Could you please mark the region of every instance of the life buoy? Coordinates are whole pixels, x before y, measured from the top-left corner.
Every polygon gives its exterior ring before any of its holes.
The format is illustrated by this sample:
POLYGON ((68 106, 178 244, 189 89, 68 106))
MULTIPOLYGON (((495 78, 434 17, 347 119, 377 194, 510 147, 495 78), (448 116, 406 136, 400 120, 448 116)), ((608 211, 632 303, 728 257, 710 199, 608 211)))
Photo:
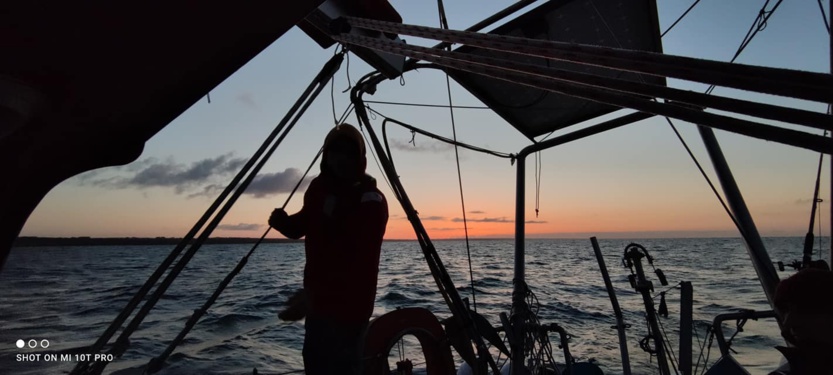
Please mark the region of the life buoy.
POLYGON ((383 374, 387 366, 387 362, 390 351, 397 341, 405 335, 411 334, 417 338, 421 346, 425 358, 427 374, 434 375, 455 374, 455 368, 451 351, 449 344, 445 338, 445 333, 442 326, 438 320, 429 310, 422 308, 403 308, 385 314, 370 322, 366 332, 364 355, 365 353, 364 371, 365 375, 374 375, 383 374))

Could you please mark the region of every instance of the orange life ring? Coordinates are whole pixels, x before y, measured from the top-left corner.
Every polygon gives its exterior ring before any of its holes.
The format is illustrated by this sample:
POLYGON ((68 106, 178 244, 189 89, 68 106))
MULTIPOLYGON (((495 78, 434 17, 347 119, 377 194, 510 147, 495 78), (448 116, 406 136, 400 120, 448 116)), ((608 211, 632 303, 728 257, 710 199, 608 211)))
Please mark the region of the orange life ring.
POLYGON ((364 355, 364 373, 368 375, 383 374, 387 366, 388 356, 392 348, 401 337, 408 334, 414 335, 418 339, 425 357, 427 374, 434 375, 455 374, 455 367, 450 347, 445 335, 443 328, 439 321, 429 310, 422 308, 403 308, 385 314, 370 322, 366 332, 364 355))

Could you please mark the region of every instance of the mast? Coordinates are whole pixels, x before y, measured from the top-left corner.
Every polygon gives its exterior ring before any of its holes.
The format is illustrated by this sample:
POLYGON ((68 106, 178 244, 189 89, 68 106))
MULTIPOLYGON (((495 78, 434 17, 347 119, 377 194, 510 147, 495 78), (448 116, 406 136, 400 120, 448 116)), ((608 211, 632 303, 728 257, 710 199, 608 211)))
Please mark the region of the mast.
POLYGON ((741 233, 756 272, 759 278, 770 306, 774 309, 774 300, 775 288, 780 280, 765 247, 751 215, 740 191, 718 142, 712 129, 708 127, 698 125, 698 129, 703 140, 731 210, 737 222, 738 228, 741 233))

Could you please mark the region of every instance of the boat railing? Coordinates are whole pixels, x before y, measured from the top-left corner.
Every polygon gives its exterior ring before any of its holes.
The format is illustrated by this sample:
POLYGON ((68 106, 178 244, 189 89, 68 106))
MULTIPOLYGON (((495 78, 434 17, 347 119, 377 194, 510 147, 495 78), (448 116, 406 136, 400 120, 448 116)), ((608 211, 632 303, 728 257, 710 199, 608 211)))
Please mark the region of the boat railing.
POLYGON ((777 319, 777 314, 772 310, 761 311, 749 310, 743 310, 739 312, 720 314, 715 317, 712 324, 711 329, 716 339, 722 356, 730 355, 731 343, 738 333, 743 332, 744 326, 749 319, 757 320, 764 318, 773 318, 777 319), (723 329, 723 322, 732 320, 736 320, 736 332, 727 340, 725 337, 723 329))

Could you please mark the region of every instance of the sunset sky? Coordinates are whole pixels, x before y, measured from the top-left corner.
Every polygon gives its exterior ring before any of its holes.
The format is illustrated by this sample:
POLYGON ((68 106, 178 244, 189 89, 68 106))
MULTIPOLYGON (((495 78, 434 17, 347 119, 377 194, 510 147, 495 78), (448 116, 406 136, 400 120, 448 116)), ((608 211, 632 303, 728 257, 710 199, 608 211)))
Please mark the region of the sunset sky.
MULTIPOLYGON (((201 99, 148 142, 140 159, 128 165, 91 171, 65 181, 50 192, 27 221, 22 236, 183 237, 298 97, 334 50, 323 50, 296 27, 210 92, 211 102, 201 99)), ((734 226, 664 119, 654 118, 544 152, 539 217, 534 214, 535 195, 532 158, 528 162, 527 234, 538 237, 572 237, 735 236, 734 226)), ((740 136, 716 131, 761 233, 765 235, 802 235, 807 231, 818 153, 740 136)), ((254 237, 262 235, 271 209, 282 206, 289 191, 315 155, 333 122, 333 106, 328 86, 264 168, 255 183, 228 214, 215 236, 254 237)), ((433 239, 463 236, 462 214, 453 147, 417 135, 414 148, 409 132, 393 126, 389 130, 395 160, 404 185, 433 239)), ((821 72, 830 72, 829 40, 816 1, 785 1, 737 62, 821 72)), ((733 56, 764 0, 703 1, 663 39, 664 53, 726 61, 733 56)), ((477 237, 510 237, 513 232, 515 168, 506 160, 459 150, 470 236, 477 237)), ((530 141, 488 109, 455 110, 458 140, 504 152, 517 152, 530 141)), ((447 104, 445 76, 435 69, 408 73, 403 87, 396 81, 385 82, 369 100, 447 104)), ((452 131, 448 109, 407 107, 373 104, 373 110, 450 138, 452 131)), ((513 2, 468 0, 446 2, 450 28, 463 29, 513 2)), ((386 239, 414 239, 409 222, 381 176, 372 155, 368 154, 368 172, 376 177, 389 200, 391 214, 386 239)), ((348 76, 353 82, 371 69, 353 55, 334 79, 335 112, 341 114, 348 104, 348 76)), ((438 26, 436 2, 392 0, 406 23, 438 26)), ((825 112, 823 105, 717 88, 715 94, 758 100, 825 112)), ((677 126, 716 184, 713 171, 694 125, 677 121, 677 126)), ((666 29, 692 2, 663 0, 657 2, 662 31, 666 29)), ((828 236, 830 217, 830 165, 826 159, 822 179, 822 231, 828 236)), ((457 105, 483 106, 480 102, 452 81, 453 101, 457 105)), ((703 92, 706 86, 669 80, 671 86, 703 92)), ((288 211, 300 209, 301 193, 291 199, 288 211)), ((410 39, 409 44, 434 44, 410 39)), ((381 117, 373 121, 378 131, 381 117)))

